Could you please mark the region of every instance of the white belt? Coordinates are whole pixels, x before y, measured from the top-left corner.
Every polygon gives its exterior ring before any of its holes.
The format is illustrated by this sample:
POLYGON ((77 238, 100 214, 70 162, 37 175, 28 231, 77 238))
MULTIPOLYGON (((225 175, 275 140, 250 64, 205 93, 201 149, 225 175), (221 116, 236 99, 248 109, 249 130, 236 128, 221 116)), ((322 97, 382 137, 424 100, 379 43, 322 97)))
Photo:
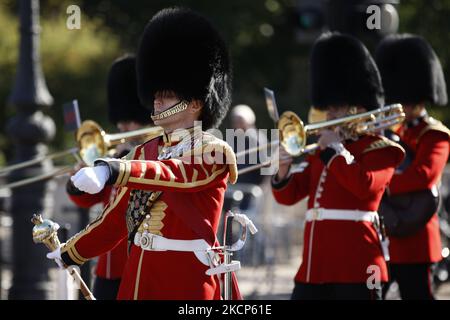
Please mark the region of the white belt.
POLYGON ((144 250, 149 251, 165 251, 169 250, 174 251, 193 252, 200 262, 207 266, 212 266, 212 263, 214 252, 210 250, 211 248, 207 242, 203 239, 187 240, 178 240, 165 238, 165 237, 146 232, 136 232, 134 239, 134 244, 140 247, 144 250))
POLYGON ((358 221, 365 221, 373 223, 377 231, 383 254, 386 261, 390 260, 388 247, 389 245, 389 240, 382 237, 380 230, 379 217, 377 212, 373 211, 346 210, 332 209, 316 208, 311 209, 307 210, 306 215, 306 220, 308 221, 335 220, 358 221))
POLYGON ((229 264, 220 263, 220 259, 218 255, 205 240, 201 239, 189 240, 181 240, 169 239, 161 236, 146 232, 136 232, 134 239, 134 244, 147 251, 165 251, 169 250, 174 251, 193 252, 199 261, 205 265, 211 267, 205 273, 208 275, 220 274, 221 273, 236 271, 240 269, 240 265, 239 261, 234 261, 229 264))
POLYGON ((142 233, 141 232, 137 232, 134 238, 134 244, 141 247, 142 249, 150 251, 164 251, 168 250, 177 251, 193 252, 198 251, 204 251, 210 249, 209 245, 206 241, 202 239, 190 240, 178 240, 165 238, 165 237, 146 232, 142 233))
POLYGON ((134 244, 143 249, 149 251, 165 251, 169 250, 174 251, 178 251, 193 252, 199 261, 206 266, 210 267, 205 273, 210 276, 216 274, 235 271, 239 270, 241 267, 240 261, 233 261, 229 264, 220 263, 220 259, 218 255, 205 240, 201 239, 191 240, 179 240, 169 239, 152 233, 144 232, 137 232, 134 237, 134 244))
POLYGON ((306 221, 321 220, 335 220, 358 221, 365 221, 374 223, 378 221, 378 213, 375 211, 368 211, 350 210, 330 209, 318 208, 315 208, 307 210, 306 215, 306 221))

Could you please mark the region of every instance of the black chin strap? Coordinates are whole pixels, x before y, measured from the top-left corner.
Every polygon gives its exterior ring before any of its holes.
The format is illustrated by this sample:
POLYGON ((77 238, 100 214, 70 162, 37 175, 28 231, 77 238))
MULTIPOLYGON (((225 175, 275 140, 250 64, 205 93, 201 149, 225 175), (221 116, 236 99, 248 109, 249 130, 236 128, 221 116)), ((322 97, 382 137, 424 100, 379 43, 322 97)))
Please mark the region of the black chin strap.
POLYGON ((164 111, 156 115, 152 115, 151 118, 153 121, 157 120, 161 120, 166 118, 183 111, 187 109, 189 103, 185 100, 181 100, 181 101, 177 103, 171 107, 164 111))

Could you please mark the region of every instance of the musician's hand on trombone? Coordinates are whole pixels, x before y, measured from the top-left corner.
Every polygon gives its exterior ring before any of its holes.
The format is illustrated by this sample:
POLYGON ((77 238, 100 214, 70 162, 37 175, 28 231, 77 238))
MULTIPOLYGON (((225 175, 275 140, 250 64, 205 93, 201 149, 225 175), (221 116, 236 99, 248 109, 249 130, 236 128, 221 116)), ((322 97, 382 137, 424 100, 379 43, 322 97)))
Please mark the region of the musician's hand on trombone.
POLYGON ((90 167, 83 168, 77 172, 74 176, 71 177, 71 181, 76 188, 87 193, 94 194, 100 192, 104 187, 110 175, 108 167, 103 165, 98 166, 90 167))
POLYGON ((279 168, 278 172, 276 176, 276 180, 279 181, 283 180, 287 175, 289 171, 291 165, 293 161, 293 157, 287 152, 283 146, 280 146, 279 151, 279 168))
POLYGON ((323 150, 330 146, 330 145, 334 143, 338 143, 342 141, 342 139, 339 133, 339 132, 331 130, 325 129, 320 131, 320 137, 317 143, 318 143, 319 146, 321 150, 323 150))

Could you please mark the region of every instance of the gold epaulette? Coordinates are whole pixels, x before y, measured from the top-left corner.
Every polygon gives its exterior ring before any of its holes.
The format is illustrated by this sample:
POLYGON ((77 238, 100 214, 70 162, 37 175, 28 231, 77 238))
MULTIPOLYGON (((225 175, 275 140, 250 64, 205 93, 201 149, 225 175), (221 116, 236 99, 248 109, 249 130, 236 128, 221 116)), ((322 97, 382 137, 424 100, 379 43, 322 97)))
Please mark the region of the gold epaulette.
POLYGON ((238 174, 236 156, 233 150, 229 144, 222 140, 207 132, 203 132, 202 138, 202 142, 201 146, 194 147, 193 152, 195 154, 211 154, 211 152, 224 154, 224 162, 228 165, 230 175, 229 180, 233 185, 237 180, 238 174))
POLYGON ((427 117, 423 120, 427 123, 427 126, 424 128, 422 130, 419 134, 417 140, 418 140, 427 132, 432 131, 436 131, 441 132, 447 134, 450 138, 450 130, 441 122, 431 117, 427 117))
POLYGON ((371 143, 362 153, 366 153, 375 150, 390 147, 392 147, 400 149, 404 154, 405 152, 405 151, 403 147, 397 143, 387 138, 382 136, 378 136, 379 140, 377 140, 371 143))

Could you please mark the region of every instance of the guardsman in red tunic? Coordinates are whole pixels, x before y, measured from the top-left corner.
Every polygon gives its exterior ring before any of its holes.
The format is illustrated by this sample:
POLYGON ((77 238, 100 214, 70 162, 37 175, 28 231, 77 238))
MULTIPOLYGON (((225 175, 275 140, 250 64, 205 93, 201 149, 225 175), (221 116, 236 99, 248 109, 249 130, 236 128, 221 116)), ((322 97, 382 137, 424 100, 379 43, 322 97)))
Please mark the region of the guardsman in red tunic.
MULTIPOLYGON (((63 245, 58 256, 58 250, 51 253, 50 258, 61 258, 66 265, 78 265, 93 257, 106 252, 125 239, 129 241, 130 250, 117 299, 221 299, 219 275, 222 270, 219 256, 214 248, 218 243, 216 238, 227 182, 235 183, 237 176, 235 155, 228 144, 194 125, 197 120, 201 121, 204 130, 218 126, 225 115, 231 100, 231 85, 230 64, 226 45, 216 30, 206 18, 188 9, 172 8, 162 10, 154 16, 144 30, 137 57, 138 91, 143 104, 153 109, 155 124, 164 128, 164 134, 133 149, 124 159, 99 159, 94 167, 82 169, 71 179, 76 187, 90 193, 100 192, 106 184, 118 188, 114 198, 97 219, 63 245)), ((235 298, 239 296, 235 285, 235 298)))
MULTIPOLYGON (((445 105, 447 101, 446 86, 441 65, 438 58, 432 48, 422 37, 407 34, 389 36, 382 41, 377 49, 376 58, 381 74, 386 94, 386 98, 389 103, 399 103, 403 105, 406 116, 405 122, 397 132, 404 144, 412 151, 414 158, 410 164, 405 170, 394 175, 388 190, 390 194, 394 195, 423 190, 436 188, 438 184, 448 158, 449 150, 449 130, 440 122, 428 116, 425 108, 426 104, 445 105)), ((441 243, 438 218, 436 213, 419 231, 414 234, 403 237, 390 237, 390 245, 391 269, 392 281, 397 281, 402 299, 434 299, 431 287, 431 265, 441 260, 441 243)))
MULTIPOLYGON (((280 168, 272 183, 274 197, 280 204, 291 205, 309 196, 304 235, 302 263, 295 278, 295 287, 291 299, 381 299, 381 283, 388 280, 387 266, 383 254, 377 210, 384 191, 390 180, 396 167, 404 158, 404 151, 400 146, 377 134, 365 134, 357 136, 343 130, 339 136, 335 131, 323 130, 318 142, 321 149, 308 157, 294 173, 289 170, 292 159, 280 160, 280 168)), ((384 97, 378 70, 370 54, 361 42, 353 37, 336 33, 326 33, 319 38, 314 45, 311 55, 311 99, 314 107, 326 111, 328 120, 381 107, 384 103, 384 97)), ((280 159, 289 157, 285 150, 280 150, 280 159)))
MULTIPOLYGON (((116 60, 111 67, 108 77, 107 89, 108 111, 110 121, 122 132, 135 130, 151 123, 151 112, 141 105, 137 92, 136 69, 136 60, 132 55, 127 55, 116 60)), ((123 271, 127 258, 127 241, 123 240, 113 249, 99 256, 96 268, 96 276, 93 289, 93 293, 96 298, 100 300, 112 300, 116 298, 118 291, 123 271)), ((89 208, 99 203, 105 206, 114 198, 117 189, 109 185, 100 192, 96 194, 91 194, 78 190, 69 179, 67 183, 67 192, 71 200, 80 207, 85 208, 89 208)), ((119 146, 116 151, 115 158, 119 158, 127 154, 131 149, 131 141, 119 146)))

